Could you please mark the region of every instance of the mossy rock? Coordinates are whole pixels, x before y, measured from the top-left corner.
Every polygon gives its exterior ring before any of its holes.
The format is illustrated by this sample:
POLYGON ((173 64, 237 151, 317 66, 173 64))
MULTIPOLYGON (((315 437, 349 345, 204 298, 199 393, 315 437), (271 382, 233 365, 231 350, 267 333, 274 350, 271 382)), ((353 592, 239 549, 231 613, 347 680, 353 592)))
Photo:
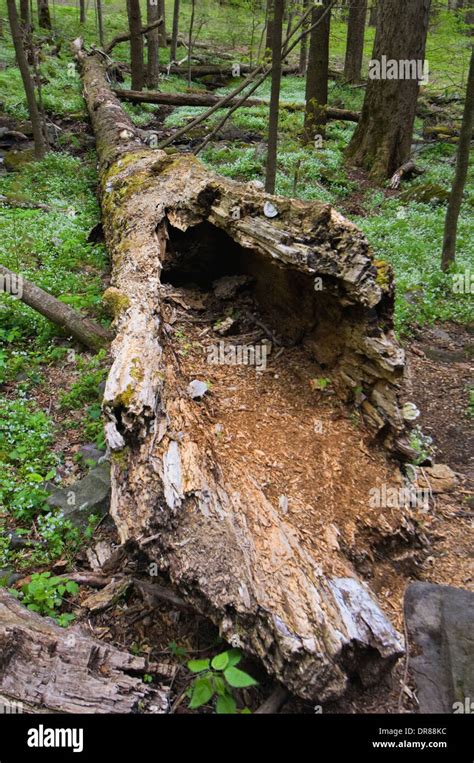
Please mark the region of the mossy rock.
POLYGON ((4 157, 4 167, 9 171, 15 171, 27 164, 35 160, 35 156, 34 147, 29 149, 21 150, 11 150, 6 153, 4 157))
POLYGON ((450 194, 448 190, 439 184, 433 183, 423 183, 404 190, 399 196, 400 201, 409 202, 413 201, 428 204, 441 204, 446 202, 449 198, 450 194))

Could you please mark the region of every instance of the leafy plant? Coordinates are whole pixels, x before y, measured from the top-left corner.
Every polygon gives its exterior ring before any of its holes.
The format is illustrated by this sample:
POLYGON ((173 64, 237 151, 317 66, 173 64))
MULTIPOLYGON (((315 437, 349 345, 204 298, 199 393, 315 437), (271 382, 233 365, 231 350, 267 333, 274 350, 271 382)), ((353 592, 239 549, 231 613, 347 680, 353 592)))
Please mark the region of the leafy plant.
POLYGON ((218 654, 211 659, 192 660, 188 661, 187 666, 192 673, 198 674, 188 689, 189 709, 196 709, 208 703, 215 697, 215 709, 217 714, 234 714, 238 713, 234 692, 235 689, 246 688, 258 684, 250 675, 236 667, 243 657, 239 649, 231 649, 218 654))
POLYGON ((63 599, 66 594, 74 595, 78 593, 80 587, 75 582, 59 577, 51 577, 51 572, 33 573, 29 583, 26 583, 22 586, 21 593, 10 591, 20 598, 27 608, 42 615, 54 618, 62 627, 66 627, 75 619, 75 615, 71 613, 63 613, 59 614, 57 611, 63 604, 63 599))
POLYGON ((417 465, 421 464, 433 454, 433 442, 432 438, 424 434, 419 426, 417 426, 411 431, 409 440, 410 446, 417 452, 417 456, 414 460, 414 464, 417 465))

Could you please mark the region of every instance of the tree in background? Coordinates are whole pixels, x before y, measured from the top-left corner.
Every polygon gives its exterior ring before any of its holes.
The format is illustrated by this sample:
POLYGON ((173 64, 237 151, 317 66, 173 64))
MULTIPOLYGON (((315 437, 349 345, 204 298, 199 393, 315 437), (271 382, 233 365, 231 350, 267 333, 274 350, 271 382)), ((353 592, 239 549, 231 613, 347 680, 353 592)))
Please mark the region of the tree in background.
MULTIPOLYGON (((413 131, 419 88, 419 82, 416 76, 408 79, 389 79, 380 71, 380 78, 369 78, 360 119, 346 152, 347 161, 370 171, 371 177, 378 183, 391 176, 410 158, 413 131)), ((381 62, 383 56, 396 62, 423 62, 429 21, 430 0, 411 0, 406 4, 396 0, 378 0, 378 19, 373 56, 374 62, 381 62)))
POLYGON ((17 61, 20 71, 26 95, 30 119, 32 126, 35 148, 35 156, 39 159, 45 155, 47 148, 40 112, 36 101, 34 85, 30 72, 23 44, 22 33, 16 7, 15 0, 7 0, 8 17, 17 61))
MULTIPOLYGON (((149 88, 157 88, 159 81, 159 27, 156 27, 147 33, 147 84, 149 88)), ((151 24, 160 18, 160 12, 158 3, 154 0, 147 0, 147 25, 151 24)))
POLYGON ((179 22, 180 0, 174 0, 173 18, 172 33, 171 43, 170 58, 171 61, 177 61, 177 46, 178 42, 179 22))
POLYGON ((351 0, 348 22, 346 50, 344 72, 344 79, 350 83, 355 83, 360 82, 363 57, 366 16, 367 10, 367 0, 351 0))
MULTIPOLYGON (((300 46, 299 63, 299 74, 305 76, 307 69, 307 35, 304 35, 301 40, 300 46)), ((310 0, 303 0, 302 9, 302 16, 306 13, 309 8, 310 0)), ((307 20, 303 25, 303 31, 307 30, 309 26, 309 22, 307 20)))
POLYGON ((328 102, 329 56, 329 43, 331 12, 331 0, 323 0, 323 5, 314 7, 311 16, 311 27, 316 26, 311 29, 310 36, 305 95, 306 102, 304 120, 304 132, 305 140, 309 142, 314 139, 317 134, 324 134, 324 127, 326 123, 326 106, 328 102))
POLYGON ((285 4, 284 0, 273 0, 273 29, 272 52, 272 74, 269 121, 268 145, 266 166, 265 189, 267 193, 274 193, 275 189, 277 162, 279 107, 282 65, 282 36, 284 12, 284 8, 285 4))
POLYGON ((472 135, 474 116, 474 45, 471 50, 471 57, 463 116, 457 153, 455 175, 449 200, 445 224, 441 266, 445 272, 455 261, 455 256, 458 222, 469 165, 470 144, 472 135))
POLYGON ((86 21, 86 0, 80 0, 80 5, 79 3, 80 9, 80 23, 85 25, 86 21))
POLYGON ((370 5, 369 22, 369 26, 377 26, 377 8, 378 0, 372 0, 371 7, 370 5))
POLYGON ((274 0, 267 0, 266 9, 266 37, 265 48, 266 52, 272 51, 273 39, 274 10, 274 0))
POLYGON ((193 41, 193 33, 195 14, 195 0, 191 0, 191 14, 189 27, 188 40, 188 83, 190 87, 192 80, 191 75, 191 64, 193 41))
POLYGON ((142 26, 139 0, 127 0, 127 10, 130 35, 131 81, 132 79, 132 89, 140 91, 144 88, 144 57, 143 40, 141 32, 142 26))
POLYGON ((157 4, 158 10, 158 18, 162 17, 163 21, 158 30, 159 43, 160 47, 167 48, 166 18, 166 13, 165 0, 158 0, 157 4))
POLYGON ((99 39, 100 44, 103 48, 104 44, 104 32, 103 13, 102 0, 96 0, 96 12, 98 29, 99 39))
POLYGON ((51 29, 51 20, 49 8, 48 0, 37 0, 38 16, 38 21, 40 28, 51 29))

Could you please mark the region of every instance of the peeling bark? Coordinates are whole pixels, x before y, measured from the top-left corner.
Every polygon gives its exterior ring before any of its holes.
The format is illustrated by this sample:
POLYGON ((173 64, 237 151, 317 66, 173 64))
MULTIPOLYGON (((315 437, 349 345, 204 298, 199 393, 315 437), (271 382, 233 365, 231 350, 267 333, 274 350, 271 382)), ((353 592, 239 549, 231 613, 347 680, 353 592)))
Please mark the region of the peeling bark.
MULTIPOLYGON (((204 250, 221 245, 222 256, 234 250, 244 271, 254 276, 256 294, 263 309, 274 310, 289 343, 303 342, 328 369, 341 396, 350 395, 359 384, 364 390, 363 412, 368 424, 390 448, 405 432, 397 398, 405 360, 392 332, 393 288, 390 267, 374 261, 363 233, 327 204, 275 197, 210 173, 194 156, 147 149, 107 84, 99 57, 79 52, 85 95, 97 143, 104 231, 113 264, 112 285, 106 298, 116 307, 116 338, 111 347, 113 364, 108 376, 103 403, 108 444, 112 452, 112 514, 122 540, 153 538, 146 550, 178 588, 185 601, 216 623, 225 639, 260 658, 265 668, 290 690, 304 698, 323 701, 340 696, 355 672, 365 684, 376 680, 403 652, 399 637, 342 551, 333 550, 322 556, 317 539, 301 533, 297 521, 274 506, 251 474, 233 471, 232 464, 214 459, 212 436, 198 443, 200 408, 188 397, 163 313, 166 285, 161 283, 162 267, 174 257, 169 238, 204 237, 204 250), (277 213, 274 217, 265 216, 264 205, 271 202, 277 213), (314 291, 319 277, 324 285, 321 294, 314 291)), ((389 532, 389 517, 377 516, 372 521, 389 532)), ((390 467, 381 459, 381 479, 387 479, 390 467)), ((392 523, 408 522, 402 510, 392 523)), ((298 443, 289 443, 295 454, 298 459, 298 443)))

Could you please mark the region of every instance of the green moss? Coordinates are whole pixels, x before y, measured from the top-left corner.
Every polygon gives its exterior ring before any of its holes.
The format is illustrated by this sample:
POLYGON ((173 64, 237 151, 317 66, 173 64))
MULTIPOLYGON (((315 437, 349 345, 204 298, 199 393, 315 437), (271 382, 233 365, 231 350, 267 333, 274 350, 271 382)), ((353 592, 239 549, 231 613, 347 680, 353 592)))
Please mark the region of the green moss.
POLYGON ((377 270, 376 283, 379 286, 383 289, 388 289, 390 282, 390 267, 389 263, 383 260, 374 260, 374 266, 377 270))
POLYGON ((127 408, 132 400, 134 394, 134 390, 133 385, 129 384, 124 392, 121 393, 114 398, 114 407, 122 407, 127 408))
POLYGON ((110 287, 103 293, 102 298, 110 314, 116 319, 120 314, 122 312, 129 308, 130 304, 130 299, 118 289, 114 287, 110 287))

